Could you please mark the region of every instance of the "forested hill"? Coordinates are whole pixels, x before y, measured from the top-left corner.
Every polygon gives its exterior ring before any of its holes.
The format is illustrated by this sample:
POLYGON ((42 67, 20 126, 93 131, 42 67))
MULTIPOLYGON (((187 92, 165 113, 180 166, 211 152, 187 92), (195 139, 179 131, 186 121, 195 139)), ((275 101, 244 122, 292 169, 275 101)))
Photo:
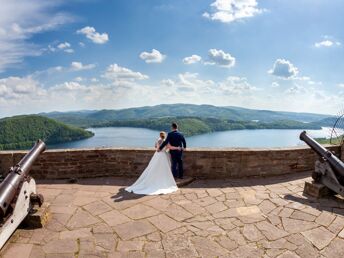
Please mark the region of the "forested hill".
POLYGON ((23 149, 30 148, 36 140, 41 139, 47 144, 53 144, 67 142, 92 137, 93 133, 80 128, 67 125, 49 118, 36 115, 23 115, 0 119, 0 150, 15 149, 23 149))
POLYGON ((233 130, 250 129, 321 129, 321 127, 312 123, 305 123, 289 120, 280 120, 269 123, 249 121, 239 121, 210 118, 188 117, 170 117, 166 118, 141 119, 135 120, 120 120, 108 122, 96 125, 96 127, 134 127, 168 131, 170 130, 171 121, 176 121, 179 125, 182 132, 187 136, 191 136, 205 133, 209 133, 219 131, 233 130))
POLYGON ((261 122, 269 123, 282 120, 292 120, 302 122, 314 122, 329 117, 329 115, 306 113, 282 112, 278 111, 260 110, 249 109, 237 107, 220 107, 209 105, 177 104, 166 104, 162 105, 114 110, 96 110, 86 111, 64 112, 60 112, 42 113, 41 115, 49 117, 65 123, 83 127, 88 127, 96 124, 121 120, 132 120, 169 117, 189 117, 212 118, 223 119, 237 121, 248 121, 257 120, 261 122))

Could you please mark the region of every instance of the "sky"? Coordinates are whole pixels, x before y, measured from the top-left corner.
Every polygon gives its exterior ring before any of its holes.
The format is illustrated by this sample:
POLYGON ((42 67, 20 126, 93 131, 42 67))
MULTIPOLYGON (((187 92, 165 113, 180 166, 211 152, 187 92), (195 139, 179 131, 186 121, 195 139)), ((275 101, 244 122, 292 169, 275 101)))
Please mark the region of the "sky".
POLYGON ((104 109, 114 109, 174 103, 208 104, 220 106, 238 106, 247 108, 335 114, 344 107, 344 45, 343 15, 344 1, 338 0, 135 0, 0 0, 0 117, 41 112, 104 109))

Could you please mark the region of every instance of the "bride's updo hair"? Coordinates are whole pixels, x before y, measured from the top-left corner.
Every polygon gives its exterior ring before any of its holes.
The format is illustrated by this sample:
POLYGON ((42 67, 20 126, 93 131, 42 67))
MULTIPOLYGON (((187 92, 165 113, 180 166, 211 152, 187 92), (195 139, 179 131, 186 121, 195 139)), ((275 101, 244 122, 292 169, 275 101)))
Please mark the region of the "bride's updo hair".
POLYGON ((160 133, 160 138, 164 140, 166 137, 166 132, 162 131, 160 133))

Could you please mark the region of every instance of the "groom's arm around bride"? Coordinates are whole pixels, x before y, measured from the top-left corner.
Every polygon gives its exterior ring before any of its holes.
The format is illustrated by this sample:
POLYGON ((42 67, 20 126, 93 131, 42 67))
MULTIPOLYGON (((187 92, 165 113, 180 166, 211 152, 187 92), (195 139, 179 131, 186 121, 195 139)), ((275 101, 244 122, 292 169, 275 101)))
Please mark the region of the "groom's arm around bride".
POLYGON ((183 134, 178 131, 178 126, 176 123, 172 123, 172 126, 171 124, 172 131, 168 133, 166 140, 161 144, 158 150, 159 151, 160 151, 168 144, 174 147, 180 147, 181 149, 182 150, 174 149, 177 151, 185 150, 186 148, 186 142, 184 137, 183 134))

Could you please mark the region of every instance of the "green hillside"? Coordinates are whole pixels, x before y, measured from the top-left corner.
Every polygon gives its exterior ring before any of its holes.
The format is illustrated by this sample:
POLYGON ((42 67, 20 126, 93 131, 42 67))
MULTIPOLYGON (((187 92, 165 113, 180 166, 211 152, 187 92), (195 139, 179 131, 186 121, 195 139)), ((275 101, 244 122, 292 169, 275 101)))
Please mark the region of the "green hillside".
POLYGON ((326 138, 317 138, 315 139, 318 143, 323 144, 328 144, 339 145, 343 144, 344 140, 344 135, 342 135, 337 137, 332 139, 333 140, 326 138))
POLYGON ((65 123, 86 128, 98 124, 120 120, 131 120, 156 118, 175 117, 190 117, 211 118, 240 121, 246 121, 257 120, 261 122, 268 123, 284 120, 292 120, 302 122, 314 122, 329 117, 329 115, 325 115, 306 113, 283 112, 264 110, 258 110, 235 107, 220 107, 209 105, 177 104, 163 104, 165 105, 150 106, 117 110, 82 111, 68 112, 60 112, 44 113, 40 115, 49 117, 65 123))
POLYGON ((191 136, 206 133, 230 130, 253 129, 321 129, 321 127, 311 123, 305 123, 289 120, 280 120, 269 123, 248 121, 239 121, 211 118, 189 117, 167 117, 165 118, 142 119, 136 120, 118 120, 95 125, 95 127, 134 127, 168 131, 170 130, 171 121, 176 121, 179 125, 182 132, 187 136, 191 136))
POLYGON ((67 142, 92 137, 93 133, 80 128, 67 125, 49 118, 36 115, 23 115, 0 119, 0 150, 17 149, 22 149, 31 147, 37 139, 42 139, 47 144, 53 144, 67 142))
POLYGON ((319 125, 320 124, 325 127, 333 127, 336 123, 336 128, 339 128, 344 129, 344 120, 343 118, 338 120, 338 117, 328 117, 326 118, 325 118, 319 121, 319 125))

